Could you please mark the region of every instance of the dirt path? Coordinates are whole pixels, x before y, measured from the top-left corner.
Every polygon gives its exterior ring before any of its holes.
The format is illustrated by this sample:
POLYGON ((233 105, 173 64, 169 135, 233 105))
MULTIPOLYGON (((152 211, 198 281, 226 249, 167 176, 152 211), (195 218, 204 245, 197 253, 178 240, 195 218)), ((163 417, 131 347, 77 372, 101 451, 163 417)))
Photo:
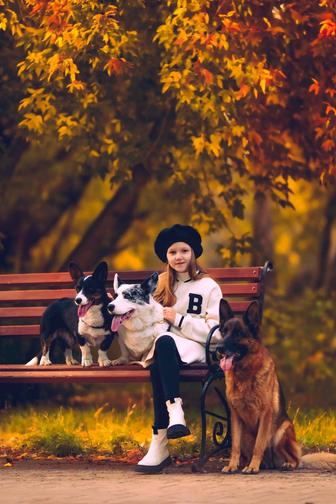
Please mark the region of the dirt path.
POLYGON ((6 504, 90 504, 98 503, 159 504, 201 504, 205 503, 246 504, 334 504, 336 500, 336 474, 311 472, 302 470, 293 473, 265 472, 255 476, 233 475, 229 476, 219 473, 190 473, 190 467, 172 468, 165 474, 153 476, 146 476, 134 473, 131 466, 90 464, 88 463, 78 464, 37 461, 39 462, 17 462, 11 467, 0 469, 0 489, 1 501, 6 504))

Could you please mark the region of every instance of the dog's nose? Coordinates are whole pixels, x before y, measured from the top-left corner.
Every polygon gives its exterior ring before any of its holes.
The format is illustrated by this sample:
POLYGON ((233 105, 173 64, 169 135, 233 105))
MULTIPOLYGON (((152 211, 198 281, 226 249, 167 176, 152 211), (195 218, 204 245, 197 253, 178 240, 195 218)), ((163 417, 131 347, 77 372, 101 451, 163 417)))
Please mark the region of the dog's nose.
POLYGON ((114 312, 115 306, 113 303, 109 303, 107 307, 109 312, 110 313, 112 314, 114 312))
POLYGON ((82 303, 82 298, 78 297, 75 298, 75 302, 78 306, 79 305, 82 303))

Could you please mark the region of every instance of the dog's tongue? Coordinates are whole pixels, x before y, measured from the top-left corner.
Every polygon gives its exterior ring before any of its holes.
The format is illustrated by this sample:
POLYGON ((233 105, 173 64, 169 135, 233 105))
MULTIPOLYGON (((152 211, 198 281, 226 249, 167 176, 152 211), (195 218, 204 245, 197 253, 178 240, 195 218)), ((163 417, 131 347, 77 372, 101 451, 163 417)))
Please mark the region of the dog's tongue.
POLYGON ((113 332, 117 332, 122 322, 123 318, 123 316, 121 315, 114 315, 112 319, 111 325, 111 329, 113 332))
POLYGON ((232 368, 234 355, 233 355, 229 357, 225 356, 220 360, 220 366, 223 371, 226 372, 230 370, 232 368))
POLYGON ((121 324, 126 320, 130 318, 134 310, 131 310, 121 315, 114 315, 112 319, 111 326, 112 333, 113 332, 117 332, 121 324))
POLYGON ((78 308, 78 314, 79 318, 83 318, 89 309, 94 303, 94 301, 89 301, 87 304, 83 305, 79 305, 78 308))

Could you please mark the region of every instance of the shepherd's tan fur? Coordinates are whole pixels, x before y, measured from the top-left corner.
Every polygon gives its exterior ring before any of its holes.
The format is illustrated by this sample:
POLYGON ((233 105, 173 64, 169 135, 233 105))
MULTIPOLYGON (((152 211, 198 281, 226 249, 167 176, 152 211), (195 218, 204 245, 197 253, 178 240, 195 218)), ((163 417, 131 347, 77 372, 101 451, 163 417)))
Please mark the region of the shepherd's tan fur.
POLYGON ((299 467, 336 470, 336 454, 323 453, 301 457, 301 450, 295 436, 294 426, 287 414, 284 399, 277 376, 274 362, 268 351, 263 345, 258 334, 258 320, 259 308, 256 302, 252 303, 242 319, 235 318, 227 302, 222 299, 220 309, 220 330, 223 336, 223 344, 218 349, 225 359, 230 361, 230 365, 222 364, 225 371, 226 395, 231 414, 232 448, 229 463, 223 468, 223 472, 228 473, 236 472, 241 469, 244 473, 258 473, 260 468, 279 468, 290 470, 299 467))

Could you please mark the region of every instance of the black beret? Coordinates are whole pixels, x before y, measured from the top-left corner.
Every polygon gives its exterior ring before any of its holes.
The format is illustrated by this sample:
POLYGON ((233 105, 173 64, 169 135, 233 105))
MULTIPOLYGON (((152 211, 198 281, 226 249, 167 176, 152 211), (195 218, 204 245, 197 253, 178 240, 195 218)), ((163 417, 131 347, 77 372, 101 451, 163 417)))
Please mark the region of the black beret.
POLYGON ((166 256, 168 248, 174 243, 179 242, 184 242, 188 244, 193 249, 196 259, 202 254, 203 250, 201 242, 201 237, 199 233, 196 229, 192 227, 187 225, 176 224, 171 227, 163 229, 158 235, 155 241, 154 246, 155 253, 159 257, 161 261, 167 263, 167 258, 166 256))

